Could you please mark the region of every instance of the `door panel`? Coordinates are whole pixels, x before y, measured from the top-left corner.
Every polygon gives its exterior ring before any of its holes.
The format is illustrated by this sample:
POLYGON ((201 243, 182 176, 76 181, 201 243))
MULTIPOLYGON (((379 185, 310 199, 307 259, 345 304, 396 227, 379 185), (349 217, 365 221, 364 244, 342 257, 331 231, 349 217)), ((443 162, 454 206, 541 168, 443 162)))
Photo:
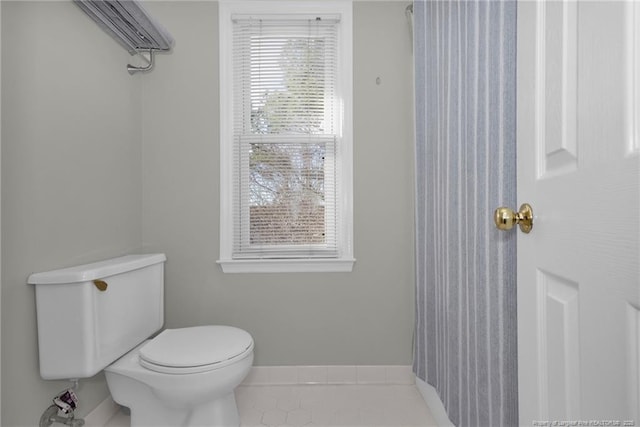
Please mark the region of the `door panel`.
POLYGON ((549 413, 549 419, 560 420, 574 419, 580 413, 579 338, 579 287, 577 283, 538 270, 538 293, 539 309, 538 318, 545 322, 539 326, 539 334, 538 338, 542 351, 540 366, 542 380, 541 394, 547 397, 546 401, 542 401, 544 412, 549 413), (548 390, 555 390, 552 395, 548 390), (547 399, 551 395, 555 399, 547 399))
POLYGON ((538 81, 536 98, 544 101, 539 103, 538 139, 538 178, 546 177, 577 169, 577 104, 576 100, 577 92, 577 26, 577 2, 567 0, 559 2, 542 2, 538 4, 538 15, 542 18, 537 23, 536 43, 538 47, 536 69, 538 81))
POLYGON ((628 40, 629 40, 627 55, 627 84, 631 90, 627 91, 627 117, 626 124, 629 155, 637 154, 640 150, 640 43, 640 5, 636 0, 627 5, 628 10, 626 15, 628 20, 626 27, 628 40))
POLYGON ((626 308, 627 314, 627 328, 628 334, 627 338, 628 342, 627 349, 627 367, 629 374, 629 381, 627 381, 628 395, 628 399, 627 403, 630 410, 630 418, 638 421, 640 413, 640 321, 640 310, 638 307, 628 304, 626 308))
POLYGON ((518 198, 533 205, 535 218, 532 233, 518 236, 518 331, 520 420, 522 425, 531 425, 532 421, 595 420, 640 421, 640 375, 638 365, 640 358, 640 179, 638 131, 640 32, 639 5, 634 2, 610 1, 525 2, 518 3, 518 198))

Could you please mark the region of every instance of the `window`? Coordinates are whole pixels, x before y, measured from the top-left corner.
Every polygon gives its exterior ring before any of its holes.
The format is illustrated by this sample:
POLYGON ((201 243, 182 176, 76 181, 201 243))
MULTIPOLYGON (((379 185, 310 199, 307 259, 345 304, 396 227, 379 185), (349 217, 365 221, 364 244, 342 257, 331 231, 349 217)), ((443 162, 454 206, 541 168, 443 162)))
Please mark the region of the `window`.
POLYGON ((232 1, 220 1, 220 72, 221 119, 220 128, 221 178, 220 263, 224 272, 347 271, 351 271, 353 263, 352 226, 352 129, 351 1, 306 1, 232 1))

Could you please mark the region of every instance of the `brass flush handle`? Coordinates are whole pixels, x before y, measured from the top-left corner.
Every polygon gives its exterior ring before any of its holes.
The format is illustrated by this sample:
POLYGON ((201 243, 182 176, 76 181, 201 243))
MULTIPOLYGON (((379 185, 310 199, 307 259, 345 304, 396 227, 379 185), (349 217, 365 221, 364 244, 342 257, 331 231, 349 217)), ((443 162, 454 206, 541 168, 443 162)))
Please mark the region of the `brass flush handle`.
POLYGON ((504 231, 512 229, 517 223, 520 227, 520 230, 524 233, 528 233, 532 230, 533 224, 533 212, 531 206, 526 203, 521 205, 520 209, 517 213, 511 209, 504 207, 499 207, 494 214, 494 220, 497 228, 504 231))
POLYGON ((101 280, 94 280, 93 282, 96 287, 99 291, 103 292, 107 290, 108 285, 105 281, 101 280))

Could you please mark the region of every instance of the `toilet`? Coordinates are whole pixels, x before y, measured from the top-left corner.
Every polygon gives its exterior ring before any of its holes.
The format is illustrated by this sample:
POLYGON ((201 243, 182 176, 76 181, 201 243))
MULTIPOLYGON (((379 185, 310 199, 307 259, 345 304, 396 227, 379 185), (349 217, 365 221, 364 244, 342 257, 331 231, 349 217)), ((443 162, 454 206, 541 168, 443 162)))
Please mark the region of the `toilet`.
POLYGON ((131 426, 239 426, 239 417, 233 390, 244 380, 252 365, 254 341, 248 332, 232 326, 210 325, 164 330, 149 340, 157 332, 161 330, 164 322, 164 254, 127 255, 95 263, 30 275, 27 283, 35 285, 38 331, 40 374, 43 379, 76 379, 89 378, 104 370, 110 392, 115 401, 131 410, 131 426))

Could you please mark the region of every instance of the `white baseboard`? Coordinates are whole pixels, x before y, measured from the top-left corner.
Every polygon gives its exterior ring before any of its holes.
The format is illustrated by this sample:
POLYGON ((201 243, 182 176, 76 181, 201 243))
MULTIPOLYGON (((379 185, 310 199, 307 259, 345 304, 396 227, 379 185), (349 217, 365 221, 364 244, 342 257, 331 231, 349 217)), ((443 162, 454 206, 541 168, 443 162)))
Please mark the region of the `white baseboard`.
MULTIPOLYGON (((449 419, 441 399, 433 387, 413 374, 411 366, 383 366, 287 366, 255 367, 254 366, 242 385, 275 385, 298 384, 415 384, 429 408, 438 426, 443 427, 456 427, 449 419)), ((121 407, 109 396, 95 408, 84 418, 86 427, 103 427, 116 415, 121 407)))
POLYGON ((285 385, 308 384, 414 384, 414 376, 411 366, 400 365, 350 366, 340 366, 330 365, 328 366, 254 366, 241 385, 285 385))
POLYGON ((415 383, 419 391, 422 395, 434 418, 438 426, 443 427, 455 427, 453 423, 449 419, 443 404, 437 392, 434 387, 419 378, 415 377, 415 383))
POLYGON ((103 401, 87 415, 84 419, 85 422, 84 427, 102 427, 106 425, 114 416, 119 410, 120 406, 114 402, 111 396, 109 396, 103 401))

